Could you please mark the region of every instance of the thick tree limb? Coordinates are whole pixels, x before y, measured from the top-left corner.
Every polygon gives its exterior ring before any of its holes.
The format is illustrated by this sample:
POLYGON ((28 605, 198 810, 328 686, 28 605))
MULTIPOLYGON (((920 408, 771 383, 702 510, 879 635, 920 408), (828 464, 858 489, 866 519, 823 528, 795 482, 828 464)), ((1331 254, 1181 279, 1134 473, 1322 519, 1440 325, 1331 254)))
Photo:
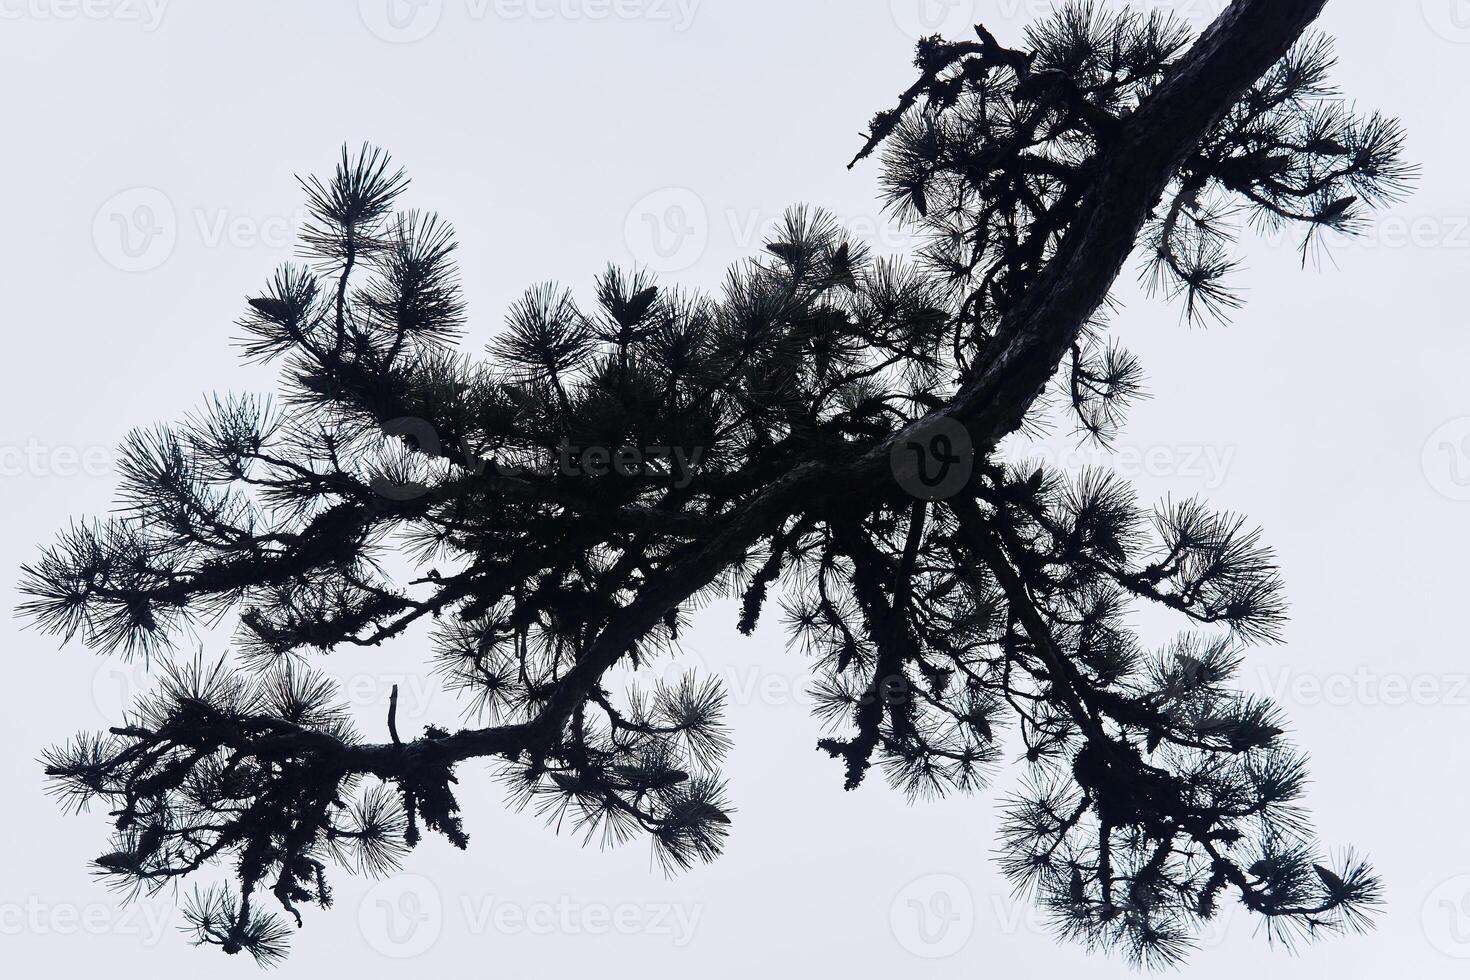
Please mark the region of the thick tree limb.
POLYGON ((506 751, 524 736, 523 748, 534 750, 553 737, 611 667, 668 612, 715 578, 730 562, 796 512, 817 510, 891 487, 890 448, 937 419, 951 419, 965 425, 978 452, 985 452, 1014 431, 1085 325, 1107 295, 1173 173, 1254 81, 1281 58, 1322 10, 1326 0, 1236 0, 1196 42, 1167 81, 1123 121, 1097 162, 1096 175, 1081 202, 1078 218, 1053 259, 998 328, 994 353, 949 404, 863 453, 844 461, 801 462, 724 518, 710 537, 687 546, 641 589, 634 600, 618 610, 533 721, 526 725, 459 733, 428 751, 460 759, 506 751))
MULTIPOLYGON (((395 778, 424 765, 442 765, 480 756, 538 754, 552 745, 578 706, 597 691, 602 677, 670 612, 722 573, 737 558, 796 514, 850 507, 890 491, 895 474, 890 449, 939 419, 964 424, 978 453, 984 453, 1014 431, 1111 288, 1172 175, 1250 86, 1283 56, 1322 9, 1326 0, 1236 0, 1177 63, 1167 80, 1116 128, 1100 152, 1074 221, 1053 258, 1000 323, 988 353, 952 401, 871 448, 799 462, 722 517, 690 523, 701 536, 685 544, 638 589, 635 599, 614 611, 597 636, 531 721, 397 744, 345 744, 317 732, 288 732, 231 746, 246 754, 262 756, 322 753, 344 769, 395 778)), ((628 515, 627 526, 668 516, 654 511, 628 515)), ((901 453, 910 467, 919 461, 901 453)))

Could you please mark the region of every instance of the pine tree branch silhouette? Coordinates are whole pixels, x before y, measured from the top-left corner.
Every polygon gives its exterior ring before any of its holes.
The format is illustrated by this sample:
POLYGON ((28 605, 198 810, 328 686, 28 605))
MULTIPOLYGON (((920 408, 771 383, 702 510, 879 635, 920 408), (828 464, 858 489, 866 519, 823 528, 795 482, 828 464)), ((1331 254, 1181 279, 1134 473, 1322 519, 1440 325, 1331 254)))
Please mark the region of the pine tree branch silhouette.
POLYGON ((332 179, 303 181, 313 219, 301 237, 316 267, 285 267, 242 321, 247 357, 283 361, 284 411, 253 398, 221 398, 181 428, 135 432, 124 450, 122 519, 73 526, 25 572, 23 612, 63 638, 127 656, 163 653, 181 622, 239 612, 242 666, 182 662, 109 733, 81 735, 44 756, 56 793, 73 806, 107 800, 117 836, 95 868, 125 890, 158 890, 228 855, 240 888, 200 891, 186 908, 195 941, 271 962, 284 955, 289 929, 257 901, 264 889, 301 925, 301 903, 329 904, 328 860, 368 874, 393 869, 427 826, 464 848, 454 766, 471 759, 496 759, 514 801, 612 844, 645 833, 670 870, 716 857, 731 827, 718 762, 727 746, 719 685, 694 678, 639 689, 638 672, 677 643, 684 610, 716 593, 740 596, 739 632, 753 632, 773 584, 783 588, 787 625, 823 675, 817 711, 841 731, 819 743, 858 788, 875 763, 909 795, 977 789, 1003 754, 1002 725, 1012 722, 1031 775, 1002 828, 1005 873, 1038 893, 1061 933, 1150 965, 1178 960, 1228 889, 1282 941, 1362 927, 1379 900, 1378 878, 1351 853, 1325 867, 1298 804, 1306 772, 1273 705, 1229 689, 1244 642, 1277 640, 1284 607, 1273 557, 1241 520, 1187 500, 1145 516, 1119 479, 1008 466, 999 447, 1049 411, 1042 394, 1055 377, 1080 434, 1106 443, 1139 390, 1137 361, 1101 337, 1110 289, 1141 244, 1152 284, 1201 319, 1233 307, 1230 215, 1244 208, 1265 225, 1304 225, 1304 254, 1322 230, 1354 231, 1367 209, 1397 198, 1412 179, 1392 120, 1356 117, 1332 97, 1328 43, 1304 36, 1323 0, 1237 0, 1197 39, 1163 15, 1107 14, 1078 2, 1033 25, 1019 51, 978 27, 978 42, 921 41, 918 82, 875 119, 858 161, 880 150, 887 203, 928 237, 914 264, 873 261, 826 216, 797 208, 763 255, 734 270, 719 301, 664 290, 641 273, 606 272, 591 315, 550 285, 528 292, 482 366, 454 351, 464 319, 447 224, 394 206, 408 182, 380 150, 344 151, 332 179), (437 668, 489 724, 400 737, 396 686, 382 742, 359 741, 329 682, 302 665, 306 651, 381 644, 432 623, 437 668), (1124 618, 1130 601, 1157 602, 1204 629, 1147 658, 1124 618), (377 560, 390 536, 421 572, 398 589, 377 560), (570 444, 599 448, 600 469, 565 470, 570 444), (608 683, 616 667, 635 677, 619 704, 608 683), (531 465, 559 451, 563 468, 531 465))

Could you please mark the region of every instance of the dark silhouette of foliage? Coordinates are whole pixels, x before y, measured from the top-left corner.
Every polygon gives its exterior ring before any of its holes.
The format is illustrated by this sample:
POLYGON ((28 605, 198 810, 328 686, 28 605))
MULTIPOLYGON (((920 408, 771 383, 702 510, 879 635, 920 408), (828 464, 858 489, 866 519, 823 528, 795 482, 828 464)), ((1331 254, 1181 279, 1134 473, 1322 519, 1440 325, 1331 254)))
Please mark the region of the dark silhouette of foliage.
POLYGON ((1199 40, 1164 15, 1111 14, 1077 2, 1032 27, 1017 51, 979 27, 976 40, 921 42, 918 82, 874 122, 860 157, 880 150, 888 203, 928 237, 914 260, 875 259, 822 212, 795 208, 762 254, 731 270, 718 297, 675 291, 636 271, 608 269, 588 306, 550 284, 527 292, 483 361, 455 346, 465 319, 447 224, 397 206, 407 181, 378 149, 344 152, 331 178, 303 182, 312 219, 301 238, 309 263, 282 269, 240 322, 246 357, 281 363, 281 399, 223 396, 180 426, 135 432, 125 446, 119 517, 74 525, 24 573, 25 610, 42 628, 107 653, 150 657, 168 650, 181 625, 238 614, 238 664, 175 661, 120 725, 49 750, 45 769, 68 805, 105 802, 117 833, 95 870, 127 889, 157 890, 222 861, 236 882, 197 892, 185 909, 196 940, 273 962, 289 935, 265 891, 300 925, 300 905, 331 903, 327 865, 382 875, 428 830, 467 846, 454 791, 458 762, 493 757, 516 803, 609 844, 645 834, 670 870, 715 857, 731 827, 719 762, 728 745, 720 687, 706 680, 640 684, 639 671, 676 652, 685 609, 719 595, 740 601, 739 631, 750 634, 776 594, 788 630, 819 676, 819 711, 833 730, 821 743, 856 789, 874 767, 911 797, 975 790, 1014 748, 1030 774, 1001 828, 1004 871, 1050 911, 1059 933, 1150 965, 1177 960, 1224 900, 1242 902, 1282 941, 1361 926, 1380 898, 1377 878, 1352 852, 1330 862, 1316 846, 1301 802, 1306 770, 1274 705, 1231 689, 1245 643, 1277 640, 1285 606, 1272 553, 1243 520, 1189 499, 1146 510, 1117 476, 1006 464, 996 443, 1053 410, 1038 395, 1049 378, 1083 436, 1108 441, 1140 387, 1140 365, 1109 338, 1099 310, 1125 257, 1141 252, 1147 278, 1197 319, 1229 311, 1230 240, 1244 226, 1300 225, 1308 249, 1323 229, 1351 230, 1409 179, 1394 122, 1353 114, 1330 89, 1328 42, 1303 34, 1321 0, 1240 0, 1199 40), (362 741, 309 655, 388 641, 424 620, 434 623, 434 665, 483 727, 400 734, 390 710, 388 742, 362 741), (939 500, 913 495, 899 449, 936 424, 964 427, 964 484, 939 500), (546 465, 567 447, 668 447, 698 465, 575 472, 546 465), (1174 609, 1194 630, 1163 651, 1144 651, 1128 620, 1141 602, 1174 609), (385 572, 390 555, 419 569, 398 585, 385 572), (630 687, 609 689, 613 666, 633 668, 630 687))

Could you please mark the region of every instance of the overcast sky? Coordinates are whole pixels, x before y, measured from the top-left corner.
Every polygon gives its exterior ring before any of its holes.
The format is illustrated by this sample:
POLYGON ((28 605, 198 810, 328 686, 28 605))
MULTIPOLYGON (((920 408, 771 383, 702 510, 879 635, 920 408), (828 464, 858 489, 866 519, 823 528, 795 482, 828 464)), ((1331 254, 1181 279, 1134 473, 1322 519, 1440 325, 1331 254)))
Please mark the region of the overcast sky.
MULTIPOLYGON (((978 19, 1009 41, 1047 4, 1026 0, 259 0, 0 0, 4 211, 0 279, 8 370, 0 395, 1 580, 12 608, 17 568, 72 517, 106 512, 114 483, 112 448, 131 426, 177 419, 214 391, 270 389, 270 372, 241 366, 229 341, 244 302, 291 253, 302 201, 292 175, 328 171, 342 141, 382 144, 414 177, 405 204, 438 211, 457 226, 471 322, 465 348, 481 350, 524 287, 554 278, 586 294, 608 261, 644 264, 685 285, 712 289, 790 203, 823 205, 883 254, 907 247, 874 205, 875 168, 845 169, 867 119, 909 83, 912 39, 939 28, 959 37, 978 19)), ((1462 976, 1470 965, 1470 839, 1465 830, 1470 710, 1465 604, 1470 548, 1470 340, 1464 303, 1469 266, 1470 1, 1331 0, 1322 26, 1337 37, 1347 97, 1403 117, 1422 176, 1416 195, 1314 269, 1286 242, 1245 247, 1247 305, 1228 327, 1187 328, 1175 308, 1139 296, 1126 273, 1116 330, 1147 367, 1153 398, 1136 409, 1114 461, 1148 499, 1199 493, 1260 523, 1281 556, 1293 615, 1284 645, 1251 651, 1242 684, 1281 699, 1314 764, 1311 802, 1324 843, 1366 849, 1387 880, 1388 912, 1372 935, 1330 940, 1293 955, 1269 947, 1242 909, 1230 908, 1185 969, 1193 977, 1462 976)), ((652 866, 645 841, 604 853, 505 808, 483 765, 460 768, 469 852, 428 838, 398 876, 379 883, 337 875, 337 908, 309 911, 283 975, 615 978, 840 975, 849 977, 1130 976, 1124 964, 1052 941, 1034 908, 1012 898, 991 857, 1005 783, 973 797, 911 807, 879 780, 844 794, 837 765, 815 750, 801 657, 787 651, 775 616, 750 640, 736 634, 732 608, 706 608, 686 641, 691 659, 727 680, 737 741, 727 769, 738 813, 725 857, 670 881, 652 866)), ((0 822, 0 958, 14 976, 255 976, 251 963, 185 945, 171 895, 124 909, 84 868, 106 843, 103 815, 66 816, 44 794, 36 754, 75 731, 116 722, 125 694, 148 686, 146 672, 15 626, 7 632, 8 669, 0 707, 7 794, 0 822)), ((328 658, 368 733, 378 738, 390 686, 404 690, 399 725, 456 724, 459 706, 429 682, 417 636, 385 650, 328 658)), ((1224 5, 1219 0, 1151 1, 1202 25, 1224 5)), ((1059 438, 1040 448, 1065 466, 1098 461, 1059 438)))

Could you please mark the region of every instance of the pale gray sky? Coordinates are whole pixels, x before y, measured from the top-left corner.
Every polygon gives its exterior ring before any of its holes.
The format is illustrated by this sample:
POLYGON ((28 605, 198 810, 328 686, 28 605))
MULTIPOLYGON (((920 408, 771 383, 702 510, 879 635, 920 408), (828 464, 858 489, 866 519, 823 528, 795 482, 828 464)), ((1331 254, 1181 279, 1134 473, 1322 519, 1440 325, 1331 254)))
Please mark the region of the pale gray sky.
MULTIPOLYGON (((264 0, 0 0, 6 234, 0 240, 0 280, 10 367, 0 395, 1 580, 13 607, 15 570, 73 516, 104 512, 112 490, 111 448, 132 425, 177 419, 212 391, 270 388, 269 372, 241 367, 228 341, 243 302, 290 253, 301 202, 292 174, 327 171, 342 141, 383 144, 415 179, 405 203, 439 211, 458 227, 474 350, 495 334, 506 306, 529 284, 553 277, 583 292, 610 259, 661 269, 665 281, 711 288, 790 203, 824 205, 885 253, 905 248, 874 206, 875 168, 844 169, 867 119, 909 83, 912 36, 982 20, 1010 40, 1047 4, 1026 0, 264 0)), ((1470 838, 1465 834, 1470 707, 1464 595, 1470 580, 1470 338, 1463 307, 1469 265, 1470 1, 1330 0, 1323 26, 1338 38, 1342 88, 1361 105, 1401 115, 1423 175, 1417 194, 1319 269, 1303 270, 1289 244, 1247 247, 1246 305, 1228 328, 1193 329, 1125 284, 1117 330, 1146 366, 1154 398, 1136 410, 1114 461, 1148 498, 1199 493, 1260 523, 1282 558, 1293 613, 1285 645, 1252 651, 1243 683, 1281 699, 1313 761, 1312 803, 1324 842, 1365 848, 1387 880, 1388 912, 1372 935, 1326 941, 1295 956, 1269 948, 1244 912, 1230 912, 1185 969, 1194 977, 1463 976, 1470 963, 1470 838)), ((1130 975, 1124 964, 1053 942, 1029 904, 1012 900, 990 857, 1004 778, 987 794, 912 807, 878 780, 849 795, 833 762, 815 751, 800 658, 787 654, 775 615, 752 640, 737 636, 730 607, 704 610, 687 641, 693 658, 728 681, 737 744, 727 768, 738 813, 728 853, 715 864, 666 881, 641 843, 604 854, 509 811, 477 765, 461 767, 469 852, 427 839, 396 878, 379 883, 337 875, 337 908, 309 912, 282 975, 570 977, 585 969, 609 980, 686 972, 715 980, 752 974, 936 977, 1130 975)), ((9 669, 0 720, 8 785, 0 832, 0 958, 16 976, 254 976, 251 963, 185 945, 170 895, 125 911, 84 869, 106 840, 102 815, 66 816, 43 794, 36 753, 78 729, 106 726, 146 674, 15 626, 6 634, 9 669)), ((369 730, 378 733, 389 688, 399 682, 407 723, 455 724, 458 706, 430 683, 416 640, 327 660, 369 730)), ((1150 1, 1203 24, 1224 5, 1217 0, 1150 1)), ((1062 439, 1046 448, 1068 466, 1088 462, 1062 439)))

